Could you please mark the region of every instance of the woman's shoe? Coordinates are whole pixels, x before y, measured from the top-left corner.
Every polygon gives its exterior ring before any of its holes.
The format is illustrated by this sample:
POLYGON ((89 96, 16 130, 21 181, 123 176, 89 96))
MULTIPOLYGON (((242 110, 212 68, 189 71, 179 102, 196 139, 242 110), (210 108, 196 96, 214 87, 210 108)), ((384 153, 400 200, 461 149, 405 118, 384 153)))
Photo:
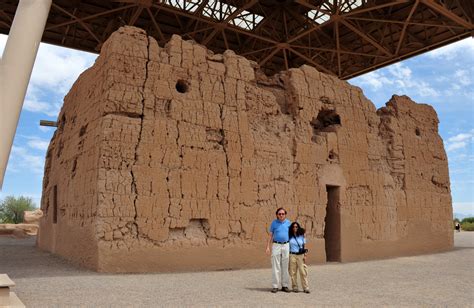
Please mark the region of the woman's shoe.
POLYGON ((287 293, 291 292, 290 291, 288 287, 282 287, 282 291, 287 293))
POLYGON ((311 292, 309 291, 311 290, 308 289, 304 290, 304 292, 305 293, 309 294, 311 292))

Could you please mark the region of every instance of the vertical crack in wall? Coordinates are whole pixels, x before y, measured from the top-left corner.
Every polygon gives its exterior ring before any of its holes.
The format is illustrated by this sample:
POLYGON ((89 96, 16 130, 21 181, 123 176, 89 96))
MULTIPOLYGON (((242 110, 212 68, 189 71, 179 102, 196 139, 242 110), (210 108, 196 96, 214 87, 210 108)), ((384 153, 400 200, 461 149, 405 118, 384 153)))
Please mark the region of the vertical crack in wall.
MULTIPOLYGON (((227 142, 224 127, 224 115, 223 111, 227 95, 226 93, 226 89, 227 89, 225 81, 221 79, 220 82, 222 83, 222 87, 224 95, 224 100, 223 105, 219 105, 220 111, 221 126, 222 144, 226 160, 227 176, 227 183, 228 188, 226 200, 227 200, 227 216, 230 221, 231 215, 230 190, 230 179, 229 164, 229 160, 227 150, 227 142)), ((225 64, 225 69, 227 75, 227 64, 225 64)), ((240 128, 239 130, 239 138, 240 136, 240 128)), ((238 87, 238 84, 236 84, 236 87, 238 87)), ((237 115, 238 119, 239 115, 237 115)))
MULTIPOLYGON (((182 204, 184 198, 183 189, 183 171, 182 173, 183 165, 183 149, 184 145, 180 146, 179 142, 180 136, 180 128, 179 126, 180 122, 178 119, 177 124, 177 133, 176 142, 177 148, 179 151, 179 157, 180 165, 179 170, 180 170, 179 174, 179 178, 180 196, 178 200, 179 201, 178 206, 180 210, 179 216, 177 217, 182 217, 182 210, 183 212, 182 204)), ((170 199, 170 204, 172 204, 171 200, 170 199)))
POLYGON ((168 217, 171 217, 171 210, 172 204, 171 200, 172 196, 171 197, 170 182, 170 170, 168 170, 168 173, 166 179, 167 188, 166 186, 168 197, 168 217))
POLYGON ((132 191, 135 196, 133 202, 135 214, 134 215, 133 225, 136 230, 131 230, 133 235, 135 232, 137 239, 139 236, 139 231, 137 222, 138 212, 137 207, 138 191, 136 181, 136 179, 133 168, 137 164, 139 147, 142 139, 142 135, 144 122, 145 104, 145 91, 146 85, 148 78, 148 72, 150 60, 150 39, 146 35, 147 43, 147 56, 145 66, 145 76, 143 84, 141 88, 141 112, 139 116, 140 120, 140 128, 137 142, 135 148, 135 152, 134 161, 131 167, 132 185, 131 184, 132 191))
MULTIPOLYGON (((243 160, 243 155, 242 136, 241 128, 240 117, 241 110, 238 104, 237 106, 237 118, 238 134, 240 150, 240 165, 239 174, 240 186, 240 190, 242 190, 242 178, 243 160)), ((230 210, 230 206, 229 204, 229 208, 230 210)), ((230 219, 230 214, 229 217, 230 219)))
POLYGON ((227 175, 227 179, 228 189, 226 200, 227 199, 228 206, 230 209, 230 180, 229 163, 229 159, 227 151, 227 142, 224 127, 224 105, 219 105, 220 111, 220 115, 222 131, 222 138, 223 136, 222 144, 226 162, 227 175))

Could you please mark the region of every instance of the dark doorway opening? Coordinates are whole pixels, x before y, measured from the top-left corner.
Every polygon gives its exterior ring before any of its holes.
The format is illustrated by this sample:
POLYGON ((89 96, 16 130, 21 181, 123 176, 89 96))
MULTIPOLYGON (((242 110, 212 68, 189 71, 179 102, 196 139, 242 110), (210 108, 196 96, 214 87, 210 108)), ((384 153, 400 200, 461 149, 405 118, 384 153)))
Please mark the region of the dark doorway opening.
POLYGON ((325 224, 324 234, 326 255, 326 262, 341 262, 341 223, 339 205, 339 198, 340 190, 339 186, 333 186, 327 185, 326 188, 328 200, 326 211, 325 224))

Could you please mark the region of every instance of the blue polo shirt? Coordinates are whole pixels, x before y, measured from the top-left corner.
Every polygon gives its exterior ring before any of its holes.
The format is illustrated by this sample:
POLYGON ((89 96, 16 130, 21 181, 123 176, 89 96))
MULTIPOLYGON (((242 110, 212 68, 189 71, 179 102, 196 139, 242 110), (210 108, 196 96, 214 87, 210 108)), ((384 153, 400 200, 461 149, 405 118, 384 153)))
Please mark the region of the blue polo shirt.
POLYGON ((269 230, 273 235, 273 241, 281 242, 285 242, 289 241, 289 230, 291 223, 288 219, 286 219, 282 222, 279 221, 281 220, 276 219, 274 220, 273 220, 270 226, 269 230))
POLYGON ((303 247, 303 246, 306 242, 305 237, 303 236, 298 236, 296 237, 291 237, 289 241, 290 252, 293 253, 298 253, 301 246, 302 249, 303 247))

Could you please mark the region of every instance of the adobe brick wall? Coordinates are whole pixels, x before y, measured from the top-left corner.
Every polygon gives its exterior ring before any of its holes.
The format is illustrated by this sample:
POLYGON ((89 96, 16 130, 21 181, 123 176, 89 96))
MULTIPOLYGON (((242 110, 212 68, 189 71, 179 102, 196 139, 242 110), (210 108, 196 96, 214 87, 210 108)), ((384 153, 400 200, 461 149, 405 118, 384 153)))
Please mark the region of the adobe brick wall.
POLYGON ((170 271, 259 267, 269 265, 269 258, 264 253, 268 226, 277 207, 286 207, 290 220, 297 220, 307 229, 311 263, 326 261, 326 245, 342 262, 446 250, 453 246, 451 197, 446 155, 437 130, 438 119, 432 107, 415 103, 407 97, 393 96, 386 107, 376 110, 360 89, 308 66, 283 72, 269 78, 259 72, 256 64, 229 51, 221 55, 212 53, 202 46, 174 35, 164 48, 139 28, 125 27, 115 32, 105 43, 95 64, 81 75, 66 97, 59 118, 59 126, 48 149, 43 188, 42 209, 45 215, 41 221, 38 246, 95 270, 113 272, 170 271), (328 186, 335 196, 328 201, 328 186))

